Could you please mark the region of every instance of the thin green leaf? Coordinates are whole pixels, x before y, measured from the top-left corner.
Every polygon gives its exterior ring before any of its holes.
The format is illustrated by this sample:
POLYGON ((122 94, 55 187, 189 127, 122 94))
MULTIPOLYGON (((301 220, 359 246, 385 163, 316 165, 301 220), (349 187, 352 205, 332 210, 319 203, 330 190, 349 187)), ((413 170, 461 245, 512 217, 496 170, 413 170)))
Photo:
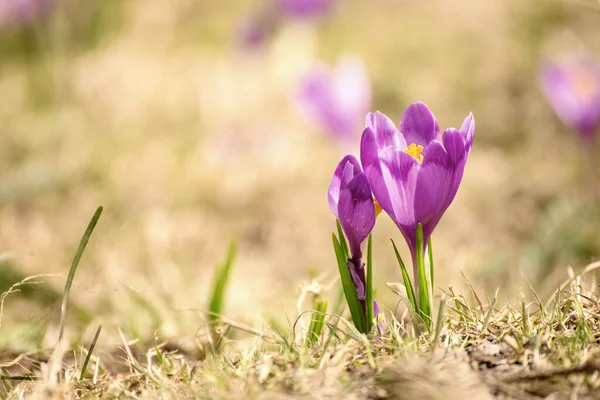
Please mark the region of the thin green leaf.
POLYGON ((527 306, 525 302, 524 294, 522 292, 521 294, 521 299, 520 303, 521 307, 521 311, 523 330, 523 334, 527 335, 529 326, 528 321, 529 317, 527 309, 527 306))
POLYGON ((427 248, 428 256, 430 271, 429 277, 430 281, 430 291, 433 296, 434 288, 434 263, 433 258, 432 241, 431 236, 429 239, 427 248))
POLYGON ((212 292, 209 304, 209 320, 214 321, 218 319, 222 312, 226 286, 229 279, 231 269, 236 256, 237 250, 236 244, 232 241, 229 246, 226 260, 221 266, 216 269, 212 292))
POLYGON ((366 333, 365 318, 364 313, 353 282, 351 278, 347 263, 347 259, 344 254, 340 244, 335 234, 332 234, 333 243, 342 285, 344 292, 351 314, 352 319, 357 330, 362 333, 366 333))
POLYGON ((315 322, 316 320, 314 331, 315 337, 320 337, 324 326, 324 322, 327 311, 328 305, 328 300, 324 298, 319 305, 317 312, 320 313, 315 316, 315 322))
POLYGON ((491 303, 482 325, 482 327, 480 333, 481 334, 485 333, 488 327, 491 316, 494 310, 495 305, 497 301, 498 291, 499 293, 499 287, 498 287, 495 293, 493 301, 491 303))
POLYGON ((0 380, 4 381, 8 380, 21 381, 29 380, 30 381, 42 379, 40 377, 34 376, 16 376, 0 375, 0 380))
POLYGON ((157 358, 158 364, 164 367, 165 364, 165 360, 162 354, 162 353, 156 344, 155 343, 154 347, 157 358))
POLYGON ((61 342, 64 334, 64 326, 66 318, 66 312, 68 297, 73 281, 75 273, 87 244, 96 225, 103 211, 103 206, 99 206, 91 219, 81 240, 79 246, 72 263, 67 279, 64 290, 61 308, 60 328, 58 341, 61 342))
MULTIPOLYGON (((11 392, 14 390, 14 386, 11 384, 10 380, 2 380, 2 382, 4 385, 7 392, 11 392)), ((3 369, 0 368, 0 376, 5 376, 3 369)), ((7 397, 2 396, 3 399, 7 397)))
POLYGON ((349 257, 349 247, 342 228, 340 223, 338 219, 336 219, 336 226, 338 234, 338 240, 344 255, 347 260, 349 257))
POLYGON ((323 300, 317 297, 314 302, 313 311, 311 318, 311 322, 307 334, 306 341, 306 345, 308 346, 316 342, 321 335, 324 323, 325 314, 327 310, 328 302, 327 300, 323 300))
POLYGON ((425 270, 424 253, 424 242, 422 225, 419 223, 417 227, 416 240, 417 249, 416 247, 417 279, 418 283, 417 288, 417 292, 419 303, 419 309, 428 330, 431 330, 432 318, 431 307, 429 293, 429 287, 430 287, 425 270))
POLYGON ((374 314, 373 291, 373 276, 372 253, 372 237, 373 236, 369 235, 368 240, 367 250, 366 277, 366 289, 365 287, 366 295, 366 332, 369 333, 373 326, 374 314))
POLYGON ((418 315, 418 306, 411 281, 408 272, 398 251, 394 241, 391 238, 391 240, 396 257, 401 268, 402 275, 407 294, 407 295, 412 306, 414 312, 418 315))
POLYGON ((439 306, 435 329, 435 333, 432 346, 434 350, 437 346, 440 335, 443 325, 444 318, 445 300, 445 296, 442 296, 439 306))
POLYGON ((103 325, 99 325, 92 341, 89 349, 83 364, 79 380, 82 381, 84 378, 86 370, 90 360, 97 341, 103 325))

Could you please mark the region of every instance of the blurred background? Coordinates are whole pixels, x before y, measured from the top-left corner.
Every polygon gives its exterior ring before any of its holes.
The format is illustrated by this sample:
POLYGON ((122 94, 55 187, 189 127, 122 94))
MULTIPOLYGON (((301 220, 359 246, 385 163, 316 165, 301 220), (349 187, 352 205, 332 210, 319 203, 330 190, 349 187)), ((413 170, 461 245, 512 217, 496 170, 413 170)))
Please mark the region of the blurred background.
MULTIPOLYGON (((195 310, 206 310, 214 266, 224 259, 230 239, 240 246, 225 304, 226 316, 264 329, 270 321, 295 320, 300 287, 314 279, 326 286, 336 281, 337 271, 331 244, 335 221, 326 200, 331 174, 344 153, 356 150, 367 111, 381 110, 397 123, 407 105, 422 100, 434 111, 442 129, 459 126, 471 111, 477 124, 474 146, 459 193, 434 233, 437 287, 464 287, 461 270, 485 298, 500 286, 501 299, 522 293, 531 298, 528 283, 545 296, 565 278, 568 265, 579 270, 598 257, 600 246, 600 213, 586 177, 599 153, 592 140, 585 142, 558 119, 545 98, 538 75, 541 59, 586 52, 595 57, 600 54, 600 4, 595 0, 500 0, 422 1, 380 0, 242 1, 180 0, 165 2, 102 0, 2 0, 0 7, 0 285, 3 292, 27 275, 56 274, 5 299, 0 345, 31 347, 48 340, 47 327, 57 326, 62 288, 82 233, 98 204, 105 208, 77 273, 71 293, 74 313, 66 324, 72 335, 91 337, 99 321, 114 332, 117 325, 134 336, 192 334, 202 322, 195 310), (335 95, 313 102, 328 80, 335 95), (322 111, 340 107, 340 113, 322 111)), ((376 297, 385 308, 394 310, 398 299, 384 284, 402 281, 388 238, 405 247, 396 226, 382 213, 374 231, 376 297)), ((338 298, 336 285, 325 296, 338 298)))

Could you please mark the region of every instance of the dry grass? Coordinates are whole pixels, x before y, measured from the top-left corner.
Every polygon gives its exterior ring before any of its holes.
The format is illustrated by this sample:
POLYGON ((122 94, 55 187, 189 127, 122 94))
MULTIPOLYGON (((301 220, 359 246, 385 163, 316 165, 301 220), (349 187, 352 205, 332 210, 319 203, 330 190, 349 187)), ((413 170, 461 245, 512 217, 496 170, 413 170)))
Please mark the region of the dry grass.
POLYGON ((58 346, 51 351, 14 355, 14 359, 0 365, 3 378, 3 397, 85 398, 89 397, 188 398, 383 398, 414 399, 496 398, 517 399, 558 398, 593 398, 600 385, 600 366, 598 362, 600 329, 600 292, 591 273, 600 267, 600 262, 586 267, 583 275, 571 276, 544 305, 540 300, 529 304, 523 301, 498 307, 496 298, 483 300, 475 290, 465 295, 449 290, 445 302, 449 310, 444 316, 437 336, 428 334, 415 335, 408 316, 398 320, 388 313, 383 334, 368 338, 361 335, 345 320, 333 314, 326 317, 326 329, 316 343, 306 346, 302 329, 279 331, 271 327, 261 331, 224 318, 211 327, 197 331, 193 345, 171 338, 164 341, 128 337, 121 332, 121 344, 113 349, 100 341, 83 379, 79 378, 86 349, 81 345, 69 349, 58 346))

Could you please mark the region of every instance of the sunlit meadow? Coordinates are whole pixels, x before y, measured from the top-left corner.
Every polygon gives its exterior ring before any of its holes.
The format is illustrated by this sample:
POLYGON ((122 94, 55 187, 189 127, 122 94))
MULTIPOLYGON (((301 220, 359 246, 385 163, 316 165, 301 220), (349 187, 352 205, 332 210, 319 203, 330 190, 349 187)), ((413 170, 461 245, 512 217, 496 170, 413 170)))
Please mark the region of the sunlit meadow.
POLYGON ((173 1, 116 1, 0 0, 0 294, 0 394, 3 398, 40 397, 91 397, 242 398, 268 396, 323 398, 544 398, 552 394, 591 396, 598 386, 600 325, 595 271, 600 253, 600 127, 600 4, 596 0, 382 1, 337 0, 173 1), (445 167, 428 173, 433 162, 445 167))

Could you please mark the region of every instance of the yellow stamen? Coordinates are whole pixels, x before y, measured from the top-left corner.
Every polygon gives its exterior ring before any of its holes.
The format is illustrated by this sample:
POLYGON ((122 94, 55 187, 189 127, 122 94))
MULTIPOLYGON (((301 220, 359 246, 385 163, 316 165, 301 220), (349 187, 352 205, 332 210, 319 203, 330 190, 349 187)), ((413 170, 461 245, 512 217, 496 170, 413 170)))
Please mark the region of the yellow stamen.
POLYGON ((423 155, 420 154, 423 150, 423 146, 412 143, 407 147, 409 148, 404 149, 404 152, 408 153, 410 155, 421 163, 423 160, 423 155))
POLYGON ((375 211, 376 217, 384 210, 382 208, 376 199, 374 198, 375 211))

